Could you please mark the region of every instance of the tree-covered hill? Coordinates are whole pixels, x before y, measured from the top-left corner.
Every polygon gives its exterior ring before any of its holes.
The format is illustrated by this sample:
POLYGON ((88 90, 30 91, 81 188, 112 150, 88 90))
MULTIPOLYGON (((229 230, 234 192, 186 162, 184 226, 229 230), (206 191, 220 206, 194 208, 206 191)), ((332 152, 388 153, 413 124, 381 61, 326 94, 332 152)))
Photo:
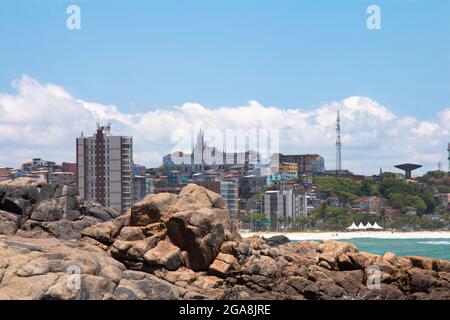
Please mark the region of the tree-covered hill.
POLYGON ((388 172, 375 177, 367 178, 361 181, 356 181, 348 178, 328 176, 320 177, 315 177, 314 182, 316 192, 322 199, 327 197, 334 196, 338 197, 340 202, 345 204, 352 205, 356 199, 367 196, 376 196, 386 198, 390 207, 397 209, 403 212, 409 207, 415 207, 419 215, 434 213, 439 205, 439 199, 435 196, 439 193, 445 193, 450 192, 450 179, 445 172, 429 172, 423 176, 416 179, 416 182, 409 182, 402 179, 398 179, 394 174, 388 172))

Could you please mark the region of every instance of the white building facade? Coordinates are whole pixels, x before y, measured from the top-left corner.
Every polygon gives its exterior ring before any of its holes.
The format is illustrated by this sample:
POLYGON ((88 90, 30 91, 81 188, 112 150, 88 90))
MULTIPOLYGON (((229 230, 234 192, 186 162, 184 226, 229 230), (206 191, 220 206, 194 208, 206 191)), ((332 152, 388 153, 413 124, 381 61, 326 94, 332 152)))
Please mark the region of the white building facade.
POLYGON ((133 173, 132 169, 133 161, 133 144, 132 137, 120 136, 114 136, 110 134, 110 126, 98 126, 96 133, 93 136, 87 137, 82 136, 76 139, 77 157, 77 184, 80 197, 86 200, 96 201, 105 206, 110 206, 122 212, 129 208, 132 204, 133 188, 133 173))

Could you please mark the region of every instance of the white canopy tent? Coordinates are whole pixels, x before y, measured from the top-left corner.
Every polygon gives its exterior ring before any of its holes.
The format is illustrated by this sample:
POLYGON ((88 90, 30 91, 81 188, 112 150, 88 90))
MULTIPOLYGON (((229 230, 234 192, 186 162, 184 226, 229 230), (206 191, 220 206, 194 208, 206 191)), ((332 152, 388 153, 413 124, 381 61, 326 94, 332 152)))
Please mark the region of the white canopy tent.
POLYGON ((365 227, 367 229, 373 229, 373 227, 370 223, 369 221, 365 227))
POLYGON ((373 225, 373 229, 380 230, 384 229, 383 228, 377 224, 377 223, 376 221, 373 225))
POLYGON ((362 223, 361 221, 359 225, 358 224, 358 229, 361 230, 365 230, 366 228, 362 223))
POLYGON ((347 227, 347 230, 356 230, 359 228, 355 225, 354 221, 351 226, 347 227))

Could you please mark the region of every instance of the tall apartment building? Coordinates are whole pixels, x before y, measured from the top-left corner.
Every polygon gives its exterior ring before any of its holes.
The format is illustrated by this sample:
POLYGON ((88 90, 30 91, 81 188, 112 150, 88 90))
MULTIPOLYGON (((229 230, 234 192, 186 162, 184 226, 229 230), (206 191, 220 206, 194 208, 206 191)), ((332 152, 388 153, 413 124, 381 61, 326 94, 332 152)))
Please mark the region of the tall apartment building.
POLYGON ((139 202, 140 201, 144 199, 146 195, 146 176, 134 175, 133 178, 133 203, 139 202))
POLYGON ((98 124, 96 133, 92 136, 88 137, 82 136, 76 139, 77 163, 77 182, 79 194, 84 199, 98 202, 105 206, 111 206, 122 212, 131 206, 133 193, 132 191, 133 181, 132 165, 133 165, 133 147, 132 137, 120 136, 114 136, 110 134, 110 125, 106 126, 99 126, 98 124))
POLYGON ((239 218, 239 182, 235 179, 227 179, 220 182, 220 195, 222 196, 226 203, 231 219, 234 220, 239 218))
POLYGON ((270 231, 280 231, 279 226, 279 218, 286 218, 293 222, 299 216, 307 216, 307 197, 303 190, 296 187, 284 187, 277 190, 272 190, 266 191, 262 197, 262 211, 270 221, 270 231))

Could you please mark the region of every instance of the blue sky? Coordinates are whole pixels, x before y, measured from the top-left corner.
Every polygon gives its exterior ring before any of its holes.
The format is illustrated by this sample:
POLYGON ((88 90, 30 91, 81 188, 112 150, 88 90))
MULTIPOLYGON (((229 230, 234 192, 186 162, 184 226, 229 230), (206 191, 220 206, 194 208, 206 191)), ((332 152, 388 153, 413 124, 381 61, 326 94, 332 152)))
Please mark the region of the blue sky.
POLYGON ((0 0, 0 130, 4 138, 0 143, 0 165, 16 166, 34 156, 56 161, 74 161, 74 140, 81 130, 91 133, 97 121, 113 121, 113 133, 134 135, 135 141, 135 161, 147 165, 160 165, 161 157, 177 145, 173 135, 179 128, 186 129, 199 119, 208 125, 223 128, 259 127, 281 129, 280 151, 286 153, 319 153, 325 156, 327 169, 334 169, 334 121, 337 109, 341 109, 343 134, 343 166, 358 173, 377 173, 380 167, 387 171, 400 162, 417 162, 424 165, 423 171, 436 169, 438 161, 446 168, 446 150, 450 135, 450 0, 391 0, 387 1, 335 0, 221 0, 99 1, 0 0), (81 7, 81 30, 68 30, 66 7, 75 3, 81 7), (381 30, 367 30, 367 7, 374 4, 381 8, 381 30))
POLYGON ((339 100, 349 96, 368 96, 387 106, 397 114, 427 118, 450 104, 450 18, 450 2, 446 0, 424 1, 410 0, 372 1, 355 0, 337 1, 297 1, 237 0, 217 1, 194 0, 134 1, 12 1, 1 1, 0 20, 0 87, 3 92, 12 91, 10 82, 25 73, 42 82, 58 83, 76 97, 118 105, 122 111, 138 112, 195 101, 210 107, 242 104, 253 98, 267 105, 308 108, 324 102, 339 100), (66 8, 71 3, 79 4, 82 12, 82 30, 70 31, 65 28, 66 8), (382 30, 370 31, 366 28, 366 7, 371 4, 380 5, 382 15, 382 30))

